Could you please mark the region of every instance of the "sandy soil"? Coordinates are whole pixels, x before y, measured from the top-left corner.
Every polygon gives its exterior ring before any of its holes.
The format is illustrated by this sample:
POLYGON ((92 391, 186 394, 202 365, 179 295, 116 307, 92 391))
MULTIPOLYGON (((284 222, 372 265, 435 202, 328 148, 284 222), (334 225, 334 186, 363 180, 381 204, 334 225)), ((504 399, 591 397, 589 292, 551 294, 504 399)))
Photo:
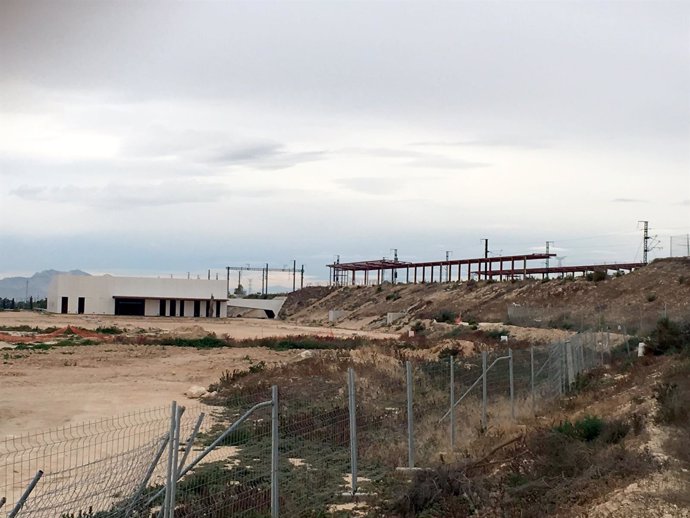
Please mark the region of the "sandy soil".
POLYGON ((170 404, 173 399, 182 404, 190 401, 183 394, 192 384, 206 387, 217 380, 224 370, 247 369, 252 362, 263 361, 268 363, 288 362, 298 358, 299 351, 278 352, 262 348, 236 348, 201 350, 175 347, 104 344, 95 346, 61 347, 45 351, 2 351, 3 360, 0 366, 0 437, 56 427, 170 404))
MULTIPOLYGON (((268 364, 293 361, 299 357, 299 351, 278 352, 262 348, 229 348, 205 350, 175 347, 110 344, 76 347, 59 347, 48 350, 19 351, 10 349, 10 344, 0 344, 0 431, 0 437, 47 429, 169 404, 173 399, 181 403, 189 401, 183 394, 192 385, 207 386, 217 380, 223 371, 250 367, 252 362, 264 361, 268 364)), ((377 333, 356 333, 352 331, 291 325, 280 321, 237 319, 130 318, 40 314, 28 312, 0 312, 0 326, 28 325, 41 327, 73 325, 89 329, 115 325, 121 328, 173 330, 197 325, 220 336, 226 334, 236 338, 305 334, 336 336, 366 335, 377 337, 394 336, 377 333)))
POLYGON ((173 330, 179 327, 197 325, 220 336, 225 334, 238 339, 274 336, 288 336, 301 334, 331 336, 366 336, 382 338, 397 338, 397 334, 373 332, 293 324, 278 320, 233 318, 213 319, 166 317, 126 317, 83 315, 69 315, 28 312, 7 312, 0 312, 0 326, 13 326, 26 325, 34 327, 61 327, 72 325, 88 329, 100 327, 115 326, 132 330, 145 329, 173 330))

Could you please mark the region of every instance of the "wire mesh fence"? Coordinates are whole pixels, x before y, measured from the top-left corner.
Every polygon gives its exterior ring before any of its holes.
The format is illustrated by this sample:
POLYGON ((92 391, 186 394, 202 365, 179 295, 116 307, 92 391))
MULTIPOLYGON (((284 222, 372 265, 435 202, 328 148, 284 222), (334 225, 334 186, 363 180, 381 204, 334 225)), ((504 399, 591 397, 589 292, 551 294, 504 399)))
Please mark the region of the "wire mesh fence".
POLYGON ((490 429, 509 429, 573 387, 582 373, 601 365, 611 352, 607 335, 600 333, 578 333, 565 342, 525 349, 488 351, 466 359, 449 355, 434 361, 396 359, 383 364, 356 357, 323 356, 309 377, 298 378, 285 366, 279 379, 269 379, 252 391, 241 389, 219 396, 214 405, 172 406, 35 434, 8 438, 0 443, 0 513, 8 518, 33 517, 221 517, 325 516, 339 511, 354 496, 374 493, 377 483, 402 468, 433 466, 451 457, 469 455, 470 444, 478 437, 491 437, 490 429))

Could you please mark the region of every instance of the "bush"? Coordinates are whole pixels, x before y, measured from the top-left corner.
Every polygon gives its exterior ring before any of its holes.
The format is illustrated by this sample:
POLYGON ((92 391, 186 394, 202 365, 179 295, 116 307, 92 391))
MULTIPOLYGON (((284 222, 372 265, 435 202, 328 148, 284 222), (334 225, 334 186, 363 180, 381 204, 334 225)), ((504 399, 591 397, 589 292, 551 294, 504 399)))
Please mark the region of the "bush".
POLYGON ((601 433, 604 427, 604 422, 600 417, 588 415, 572 423, 572 422, 566 420, 553 429, 557 432, 568 437, 586 442, 590 442, 596 439, 601 433))
POLYGON ((603 427, 600 434, 600 439, 607 444, 618 444, 622 439, 626 437, 631 427, 629 423, 621 419, 614 419, 614 420, 606 422, 603 427))
POLYGON ((95 332, 102 334, 118 335, 123 333, 123 330, 119 328, 116 326, 110 326, 106 327, 96 327, 95 332))
POLYGON ((659 319, 656 325, 650 336, 650 345, 655 355, 679 352, 690 345, 690 323, 686 323, 682 326, 666 318, 659 319))
POLYGON ((160 341, 160 345, 167 345, 183 347, 192 347, 204 349, 209 348, 227 347, 227 342, 212 335, 209 335, 199 339, 189 338, 183 338, 177 337, 165 338, 160 341))
POLYGON ((657 299, 657 295, 654 293, 648 293, 646 297, 647 302, 653 302, 657 299))
POLYGON ((453 323, 457 320, 458 314, 451 310, 445 309, 438 312, 434 318, 437 322, 448 323, 453 323))
POLYGON ((424 331, 426 329, 424 325, 421 321, 417 321, 411 326, 411 330, 417 333, 424 331))
POLYGON ((495 330, 490 330, 485 333, 488 337, 493 339, 500 340, 501 336, 509 336, 509 331, 502 329, 493 329, 495 330))
POLYGON ((653 394, 658 404, 658 409, 655 417, 656 423, 669 424, 675 424, 684 422, 688 416, 688 412, 686 408, 686 403, 680 395, 677 383, 659 383, 654 387, 653 394))
POLYGON ((596 270, 598 271, 591 272, 586 274, 586 278, 588 281, 599 282, 603 281, 607 279, 607 274, 605 270, 596 270))

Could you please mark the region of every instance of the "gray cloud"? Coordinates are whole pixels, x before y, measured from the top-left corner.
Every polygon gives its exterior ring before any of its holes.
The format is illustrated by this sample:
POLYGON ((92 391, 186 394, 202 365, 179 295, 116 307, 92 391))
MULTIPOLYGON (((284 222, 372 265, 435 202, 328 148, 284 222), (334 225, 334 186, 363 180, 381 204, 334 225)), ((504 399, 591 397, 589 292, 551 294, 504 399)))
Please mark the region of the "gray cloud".
POLYGON ((353 177, 351 178, 343 178, 336 180, 336 183, 349 189, 356 192, 373 195, 389 195, 400 191, 404 187, 403 183, 390 178, 378 177, 353 177))
POLYGON ((235 146, 230 145, 216 148, 206 153, 193 155, 197 159, 211 164, 225 167, 244 166, 260 169, 280 169, 292 167, 301 163, 325 159, 325 153, 321 151, 297 152, 290 151, 280 144, 267 142, 254 144, 235 146))
MULTIPOLYGON (((661 229, 687 220, 688 201, 645 204, 645 215, 638 215, 641 201, 681 199, 690 165, 687 144, 690 134, 690 66, 686 49, 690 6, 687 2, 593 2, 583 9, 580 2, 426 2, 212 2, 149 0, 122 3, 116 0, 3 0, 0 4, 0 154, 0 203, 7 213, 25 215, 4 221, 0 241, 10 235, 36 241, 36 236, 78 234, 89 237, 126 227, 143 242, 164 242, 171 247, 155 261, 169 261, 191 242, 198 246, 181 261, 224 261, 230 254, 272 257, 335 252, 367 257, 394 245, 421 259, 432 256, 440 237, 456 257, 476 255, 480 237, 490 237, 497 248, 509 248, 500 241, 514 240, 515 252, 555 236, 568 236, 580 227, 601 228, 604 233, 625 233, 642 216, 661 229), (450 188, 461 174, 478 178, 501 200, 489 212, 484 195, 458 196, 450 188), (240 225, 202 226, 199 221, 232 221, 239 213, 253 215, 240 225), (364 232, 372 220, 390 230, 383 245, 378 231, 364 232), (436 189, 414 190, 415 182, 431 178, 436 189), (192 203, 193 218, 171 209, 192 203), (649 169, 666 181, 649 182, 649 169), (213 250, 201 258, 202 244, 213 250), (93 142, 93 153, 79 152, 93 142), (169 245, 173 234, 180 245, 169 245), (112 216, 121 207, 132 209, 112 216)), ((568 252, 569 262, 594 257, 590 250, 611 249, 611 241, 604 238, 568 252)), ((98 249, 77 236, 67 246, 59 238, 47 258, 66 256, 75 242, 85 242, 95 259, 98 249)), ((101 260, 113 264, 146 254, 119 253, 101 260)), ((17 269, 22 262, 9 258, 2 268, 17 269)), ((616 250, 639 247, 637 236, 616 250)), ((68 265, 89 269, 89 263, 68 265)))
POLYGON ((633 198, 618 198, 611 200, 615 203, 648 203, 648 200, 639 199, 633 198))
POLYGON ((136 207, 144 208, 155 206, 210 203, 226 199, 231 193, 225 185, 217 184, 202 184, 195 182, 167 182, 165 183, 139 184, 126 184, 108 185, 104 187, 80 187, 72 185, 45 187, 24 185, 12 190, 10 194, 29 201, 51 202, 55 203, 81 205, 110 209, 116 209, 136 207))

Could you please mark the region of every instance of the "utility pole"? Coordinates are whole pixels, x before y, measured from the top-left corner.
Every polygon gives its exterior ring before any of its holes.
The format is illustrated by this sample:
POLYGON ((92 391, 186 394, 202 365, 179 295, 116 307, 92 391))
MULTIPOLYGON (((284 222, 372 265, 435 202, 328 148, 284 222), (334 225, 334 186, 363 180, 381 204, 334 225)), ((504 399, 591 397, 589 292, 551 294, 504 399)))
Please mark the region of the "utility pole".
POLYGON ((649 250, 648 243, 649 242, 648 227, 649 222, 646 220, 641 220, 637 223, 643 223, 643 263, 646 264, 648 263, 648 254, 649 250))
MULTIPOLYGON (((488 238, 484 238, 480 240, 483 241, 485 245, 484 250, 484 258, 488 260, 489 248, 489 244, 488 246, 489 241, 488 238)), ((488 261, 485 261, 484 266, 485 275, 485 279, 488 279, 488 261)), ((481 274, 479 277, 480 277, 481 280, 481 274)))
POLYGON ((302 290, 304 287, 304 265, 302 265, 301 268, 300 272, 301 274, 301 279, 300 286, 302 290))
POLYGON ((226 265, 227 286, 227 295, 229 298, 230 294, 230 288, 229 290, 230 284, 230 267, 226 265))
POLYGON ((293 292, 296 291, 296 260, 293 260, 293 292))
POLYGON ((546 252, 547 256, 545 261, 546 271, 547 269, 546 276, 547 281, 549 278, 549 273, 548 271, 550 267, 549 253, 550 251, 550 245, 555 243, 552 241, 546 241, 546 252))

